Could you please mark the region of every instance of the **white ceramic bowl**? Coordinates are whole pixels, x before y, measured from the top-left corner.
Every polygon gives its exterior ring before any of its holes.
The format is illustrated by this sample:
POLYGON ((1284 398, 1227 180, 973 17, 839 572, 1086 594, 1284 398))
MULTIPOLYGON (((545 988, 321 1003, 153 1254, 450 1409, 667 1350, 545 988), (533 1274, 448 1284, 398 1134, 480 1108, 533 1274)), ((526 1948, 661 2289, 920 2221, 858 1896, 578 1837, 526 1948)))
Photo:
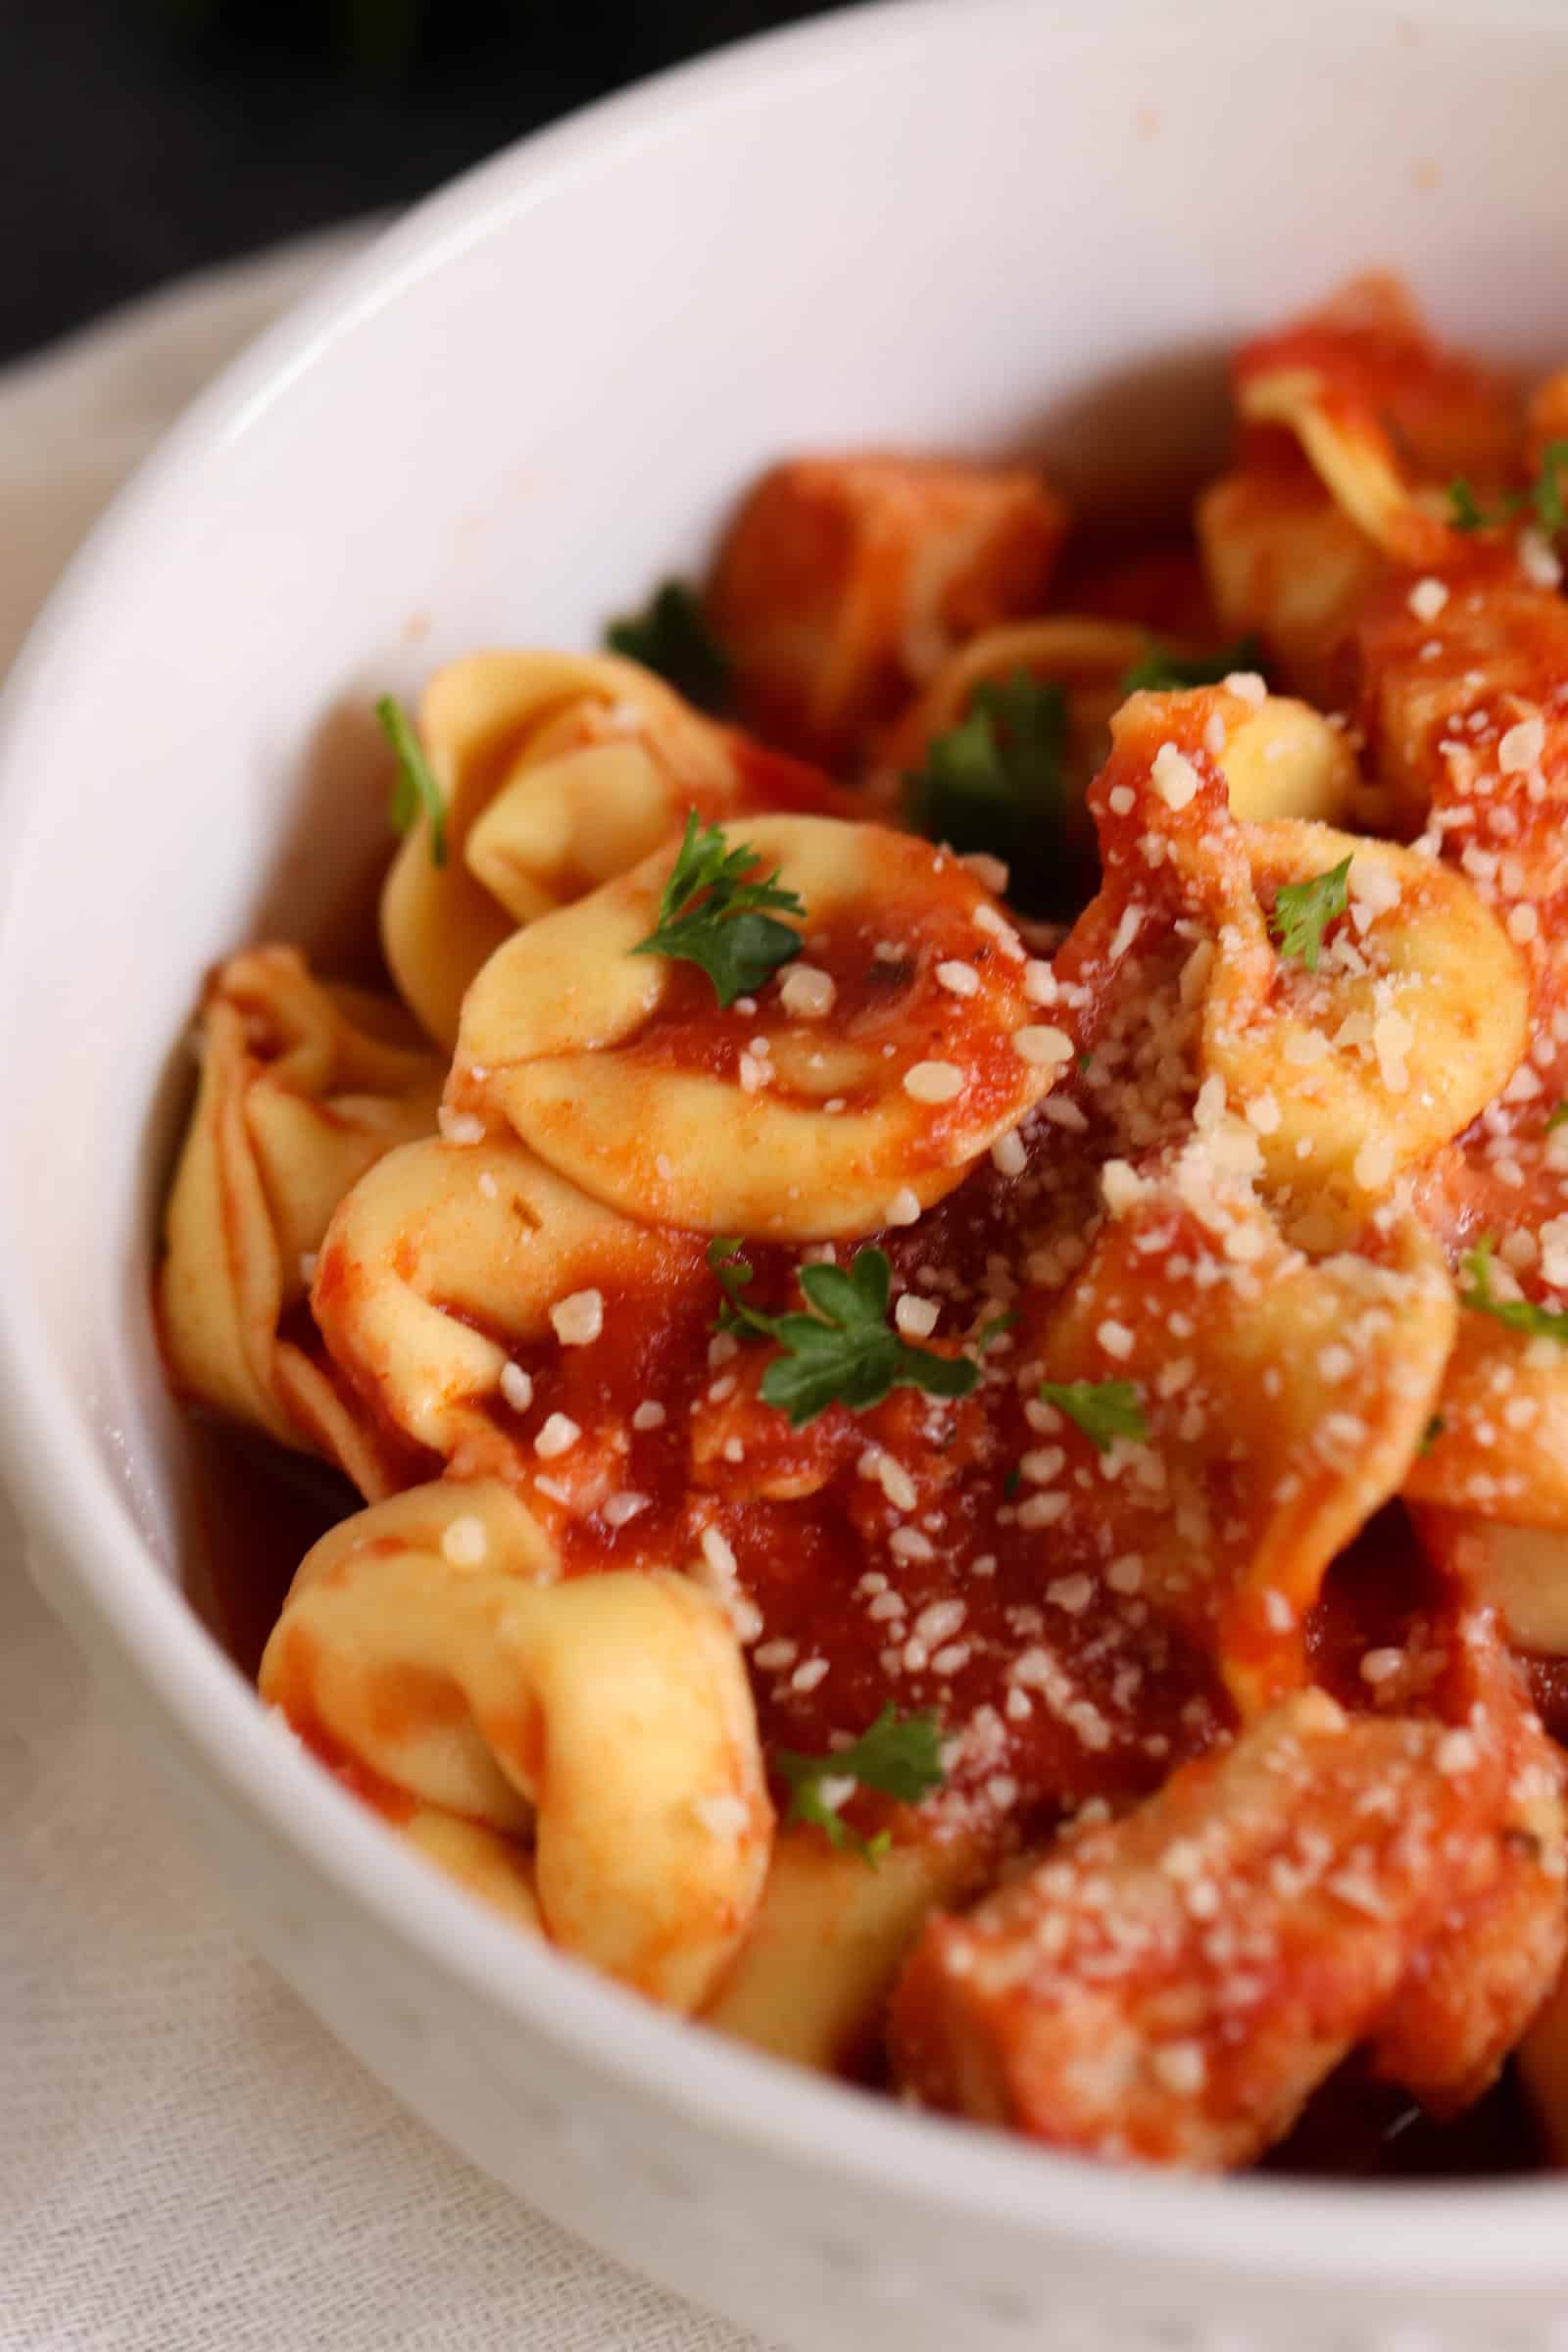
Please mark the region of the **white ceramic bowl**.
POLYGON ((1391 2191, 1113 2176, 806 2079, 677 2025, 514 1936, 423 1871, 273 1729, 186 1604, 194 1538, 145 1304, 155 1213, 180 1085, 176 1048, 204 965, 258 928, 321 934, 343 867, 380 840, 378 795, 353 761, 313 792, 322 721, 345 694, 412 686, 433 662, 486 641, 582 641, 664 567, 695 557, 727 502, 768 458, 820 442, 1042 446, 1078 481, 1137 460, 1152 433, 1205 441, 1214 350, 1373 259, 1405 269, 1448 331, 1529 357, 1568 348, 1561 258, 1568 186, 1568 18, 1557 0, 1271 12, 1264 0, 1172 10, 1141 0, 934 0, 844 15, 685 72, 526 143, 428 205, 228 373, 122 500, 42 619, 7 697, 0 759, 0 1439, 41 1584, 125 1702, 176 1806, 268 1955, 364 2060, 467 2155, 604 2247, 743 2321, 818 2352, 1203 2344, 1545 2343, 1568 2291, 1568 2185, 1391 2191))

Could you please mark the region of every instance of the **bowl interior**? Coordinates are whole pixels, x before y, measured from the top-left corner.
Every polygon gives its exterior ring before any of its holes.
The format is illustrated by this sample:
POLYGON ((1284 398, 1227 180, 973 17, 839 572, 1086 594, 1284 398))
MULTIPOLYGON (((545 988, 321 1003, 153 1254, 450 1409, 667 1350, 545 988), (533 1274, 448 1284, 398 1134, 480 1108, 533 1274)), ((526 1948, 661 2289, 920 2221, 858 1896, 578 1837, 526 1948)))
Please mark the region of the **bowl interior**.
POLYGON ((159 1377, 146 1301, 158 1197, 189 1081, 179 1047, 204 967, 246 938, 295 936, 340 963, 383 839, 381 756, 364 721, 373 692, 413 692, 432 664, 486 643, 584 643, 661 573, 697 561, 735 493, 774 455, 827 443, 1036 451, 1080 494, 1153 497, 1216 453, 1220 355, 1227 343, 1372 263, 1404 270, 1445 330, 1496 353, 1541 360, 1561 335, 1561 106, 1568 25, 1553 5, 1469 8, 1271 10, 970 1, 858 14, 676 77, 505 157, 422 211, 224 379, 122 501, 54 602, 8 692, 0 756, 6 857, 0 874, 0 1101, 13 1107, 0 1173, 0 1358, 15 1388, 4 1468, 88 1591, 128 1610, 149 1577, 200 1580, 181 1452, 159 1377))

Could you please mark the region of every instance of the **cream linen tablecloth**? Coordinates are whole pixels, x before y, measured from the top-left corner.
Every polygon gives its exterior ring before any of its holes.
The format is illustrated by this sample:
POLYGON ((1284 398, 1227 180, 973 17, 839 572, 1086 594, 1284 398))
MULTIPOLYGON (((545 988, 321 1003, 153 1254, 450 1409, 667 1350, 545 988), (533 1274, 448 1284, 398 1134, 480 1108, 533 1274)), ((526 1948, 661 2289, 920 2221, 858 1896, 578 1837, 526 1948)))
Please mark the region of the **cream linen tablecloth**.
MULTIPOLYGON (((599 2260, 461 2162, 356 2066, 236 1936, 205 1873, 167 1830, 86 1671, 24 1579, 14 1520, 0 1495, 0 2347, 5 2352, 747 2352, 741 2337, 599 2260)), ((303 245, 162 295, 0 377, 0 672, 74 542, 127 470, 210 373, 366 232, 362 229, 303 245)))

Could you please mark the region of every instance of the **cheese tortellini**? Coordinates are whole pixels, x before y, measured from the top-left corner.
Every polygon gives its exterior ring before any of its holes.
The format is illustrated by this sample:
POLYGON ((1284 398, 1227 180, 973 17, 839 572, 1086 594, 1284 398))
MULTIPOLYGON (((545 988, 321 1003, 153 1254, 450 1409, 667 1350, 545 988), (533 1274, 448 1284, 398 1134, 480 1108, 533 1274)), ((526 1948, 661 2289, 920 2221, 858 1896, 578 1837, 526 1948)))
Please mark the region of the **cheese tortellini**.
MULTIPOLYGON (((693 2009, 710 1993, 752 1921, 766 1874, 771 1822, 749 1689, 734 1635, 723 1612, 688 1579, 661 1573, 561 1579, 539 1529, 506 1487, 472 1480, 408 1490, 334 1529, 303 1562, 261 1668, 262 1694, 417 1803, 531 1844, 533 1896, 550 1938, 673 2008, 693 2009)), ((451 1849, 426 1836, 423 1848, 444 1860, 451 1849)))
POLYGON ((678 827, 690 807, 711 817, 780 807, 832 805, 831 789, 809 771, 765 754, 695 712, 649 671, 619 659, 497 651, 452 662, 430 682, 420 706, 421 734, 445 804, 446 860, 433 860, 430 813, 420 812, 386 879, 380 919, 388 964, 406 1001, 432 1036, 449 1049, 456 1040, 464 995, 481 964, 515 929, 637 864, 678 827))
POLYGON ((1013 925, 977 880, 949 855, 884 829, 804 817, 760 819, 746 829, 759 862, 804 902, 806 954, 753 998, 722 1010, 686 965, 641 951, 656 929, 673 859, 667 848, 573 906, 519 933, 486 964, 467 995, 448 1101, 457 1115, 503 1120, 554 1168, 626 1215, 703 1230, 798 1241, 863 1236, 912 1219, 958 1183, 969 1166, 1047 1094, 1074 1046, 1059 1022, 1035 1017, 1028 957, 1013 925))
POLYGON ((397 1483, 397 1464, 346 1402, 330 1365, 321 1361, 305 1309, 315 1259, 332 1213, 360 1176, 398 1143, 434 1130, 443 1075, 397 1005, 359 990, 315 982, 297 950, 273 946, 231 957, 213 978, 200 1013, 200 1089, 167 1210, 167 1248, 157 1287, 162 1328, 173 1375, 183 1390, 212 1409, 252 1425, 286 1446, 323 1453, 372 1495, 397 1483))

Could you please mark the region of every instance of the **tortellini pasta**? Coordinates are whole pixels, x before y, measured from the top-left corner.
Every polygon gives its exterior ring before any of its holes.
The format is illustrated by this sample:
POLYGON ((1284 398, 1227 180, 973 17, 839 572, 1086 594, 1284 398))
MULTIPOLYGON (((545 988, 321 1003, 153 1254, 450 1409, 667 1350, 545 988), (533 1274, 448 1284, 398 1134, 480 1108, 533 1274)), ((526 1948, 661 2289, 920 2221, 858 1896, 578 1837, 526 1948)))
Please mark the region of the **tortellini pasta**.
POLYGON ((761 865, 804 901, 806 955, 768 983, 762 996, 721 1011, 684 965, 637 951, 656 929, 673 858, 663 850, 616 882, 514 938, 484 968, 466 998, 448 1102, 456 1115, 504 1120, 541 1156, 590 1194, 631 1217, 786 1241, 853 1237, 907 1221, 951 1190, 986 1149, 1045 1095, 1073 1051, 1070 1036, 1030 1003, 1029 960, 1012 923, 961 864, 904 835, 823 819, 771 818, 749 824, 746 839, 761 865))
MULTIPOLYGON (((1347 886, 1349 922, 1312 970, 1276 961, 1272 971, 1244 956, 1218 958, 1204 1011, 1203 1062, 1238 1105, 1276 1104, 1280 1117, 1255 1119, 1268 1178, 1278 1187, 1335 1188, 1356 1202, 1370 1202, 1396 1175, 1467 1127, 1509 1078, 1527 1044, 1528 991, 1518 953, 1464 878, 1395 848, 1312 826, 1282 822, 1250 830, 1245 847, 1258 906, 1350 860, 1347 886)), ((1231 919, 1259 927, 1262 915, 1238 908, 1231 919)))
POLYGON ((1117 1556, 1138 1559, 1138 1592, 1208 1635, 1238 1704, 1250 1714, 1306 1679, 1305 1627, 1331 1560, 1401 1483, 1432 1412, 1457 1315, 1439 1246, 1413 1216, 1401 1217, 1386 1246, 1313 1260, 1285 1245, 1270 1218, 1216 1167, 1212 1148, 1199 1144, 1180 1156, 1166 1177, 1136 1179, 1122 1212, 1107 1224, 1059 1306, 1040 1319, 1027 1293, 1019 1304, 1047 1378, 1059 1386, 1116 1377, 1138 1384, 1144 1435, 1103 1504, 1117 1556), (1174 1256, 1201 1270, 1203 1282, 1180 1287, 1180 1350, 1142 1307, 1153 1269, 1174 1256))
POLYGON ((450 663, 431 681, 420 706, 421 734, 445 804, 446 859, 434 862, 429 812, 421 810, 386 879, 380 919, 387 959, 399 989, 431 1035, 449 1049, 456 1041, 464 994, 484 960, 514 930, 637 864, 676 829, 691 807, 711 817, 780 807, 835 805, 829 785, 704 718, 641 666, 610 656, 593 659, 528 652, 492 652, 450 663))
MULTIPOLYGON (((726 1616, 690 1579, 660 1573, 560 1579, 542 1534, 508 1488, 471 1480, 409 1490, 332 1530, 303 1562, 262 1665, 262 1694, 420 1804, 532 1844, 534 1899, 550 1938, 670 2007, 693 2009, 709 1994, 752 1921, 765 1877, 772 1825, 744 1666, 726 1616)), ((425 1836, 425 1849, 446 1860, 452 1849, 425 1836)))
POLYGON ((896 1974, 925 1918, 937 1908, 960 1899, 982 1881, 986 1858, 974 1838, 896 1844, 874 1871, 856 1853, 835 1851, 810 1832, 784 1833, 776 1842, 764 1895, 748 1940, 705 2016, 708 2024, 735 2038, 821 2072, 839 2072, 864 2053, 873 2040, 896 1974))
POLYGON ((208 988, 201 1014, 199 1093, 167 1211, 167 1249, 159 1279, 159 1311, 172 1368, 179 1386, 207 1406, 258 1428, 284 1445, 321 1452, 372 1496, 398 1482, 396 1462, 346 1403, 302 1316, 318 1250, 333 1211, 359 1176, 398 1143, 434 1130, 442 1068, 420 1046, 400 1008, 362 991, 316 983, 295 949, 255 949, 224 963, 208 988))
POLYGON ((551 1312, 562 1300, 600 1287, 660 1289, 691 1267, 690 1248, 628 1220, 582 1192, 512 1138, 467 1147, 433 1138, 391 1154, 346 1200, 323 1240, 317 1276, 316 1312, 339 1366, 408 1440, 470 1470, 507 1451, 492 1413, 510 1415, 502 1382, 515 1349, 552 1336, 551 1312))

